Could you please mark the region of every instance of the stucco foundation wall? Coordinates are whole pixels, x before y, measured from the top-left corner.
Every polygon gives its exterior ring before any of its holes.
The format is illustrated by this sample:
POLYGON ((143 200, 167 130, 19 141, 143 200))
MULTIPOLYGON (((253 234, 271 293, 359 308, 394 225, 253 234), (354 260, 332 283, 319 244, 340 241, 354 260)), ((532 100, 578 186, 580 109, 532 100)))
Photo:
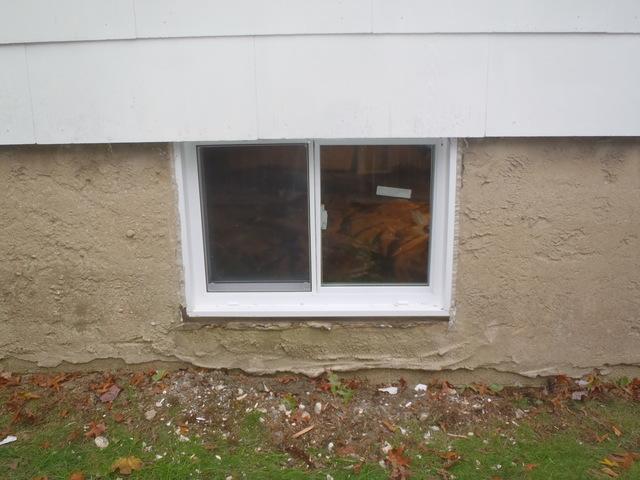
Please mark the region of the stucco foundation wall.
POLYGON ((338 370, 386 369, 433 370, 475 369, 479 371, 534 376, 562 372, 576 375, 595 368, 640 370, 640 139, 482 139, 461 142, 455 288, 455 315, 451 320, 363 319, 358 320, 182 322, 179 311, 182 298, 178 215, 170 146, 157 144, 0 147, 0 363, 27 368, 65 366, 88 368, 91 361, 122 362, 172 361, 219 368, 238 368, 253 372, 293 371, 316 375, 327 368, 338 370))

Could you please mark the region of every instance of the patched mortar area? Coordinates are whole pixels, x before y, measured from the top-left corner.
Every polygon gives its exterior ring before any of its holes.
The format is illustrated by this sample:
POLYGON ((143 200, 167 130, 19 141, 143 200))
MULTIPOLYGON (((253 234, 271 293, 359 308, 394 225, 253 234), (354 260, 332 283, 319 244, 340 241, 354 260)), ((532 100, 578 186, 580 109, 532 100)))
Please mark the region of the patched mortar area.
POLYGON ((421 371, 481 371, 529 377, 559 373, 578 375, 594 369, 640 371, 640 210, 640 140, 631 139, 485 139, 461 142, 458 241, 456 256, 455 321, 386 319, 330 320, 261 320, 182 323, 179 312, 182 296, 178 220, 172 162, 167 144, 6 147, 0 148, 0 243, 3 256, 0 266, 0 358, 26 366, 56 367, 63 362, 80 366, 96 360, 136 363, 158 361, 187 363, 205 367, 239 369, 254 373, 297 372, 316 376, 327 368, 338 371, 399 369, 421 371))

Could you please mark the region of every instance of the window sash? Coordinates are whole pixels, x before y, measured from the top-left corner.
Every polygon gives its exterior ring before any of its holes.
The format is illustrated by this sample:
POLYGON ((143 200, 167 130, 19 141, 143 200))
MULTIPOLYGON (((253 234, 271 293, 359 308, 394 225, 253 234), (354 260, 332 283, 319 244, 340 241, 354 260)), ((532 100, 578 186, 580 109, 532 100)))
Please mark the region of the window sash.
MULTIPOLYGON (((306 231, 306 241, 307 247, 304 253, 306 267, 302 266, 303 273, 307 274, 305 279, 289 278, 269 281, 256 279, 256 275, 249 274, 246 278, 240 279, 237 271, 227 274, 225 279, 215 266, 221 263, 212 248, 221 234, 211 229, 211 220, 218 223, 220 211, 209 210, 207 205, 213 195, 215 199, 215 186, 205 184, 209 178, 215 181, 215 159, 206 160, 207 156, 215 155, 215 149, 221 147, 222 151, 229 152, 225 147, 236 148, 249 147, 265 147, 265 144, 249 145, 245 144, 226 145, 222 146, 214 145, 200 145, 195 148, 198 156, 198 169, 202 216, 204 245, 208 286, 209 291, 231 292, 235 291, 260 292, 283 291, 309 291, 311 287, 310 268, 310 251, 308 247, 310 240, 310 229, 308 224, 306 231), (211 177, 206 177, 206 170, 214 168, 211 177), (214 280, 213 276, 219 276, 218 280, 214 280), (209 148, 213 148, 208 152, 204 152, 209 148)), ((304 219, 309 225, 309 208, 308 203, 309 187, 309 145, 305 143, 279 143, 267 145, 273 147, 284 147, 288 146, 297 147, 304 146, 304 162, 294 166, 304 168, 304 185, 307 204, 299 203, 298 207, 304 208, 304 219)), ((256 208, 268 207, 272 198, 262 198, 265 202, 260 205, 255 205, 256 208)), ((295 156, 303 152, 289 151, 295 157, 287 156, 286 161, 297 160, 295 156)), ((276 182, 282 180, 274 176, 268 180, 276 182)), ((235 157, 232 161, 237 165, 241 158, 235 157)), ((229 187, 234 182, 228 181, 224 188, 229 187)), ((269 158, 269 154, 263 150, 262 154, 269 158)), ((241 191, 243 185, 234 185, 241 191)), ((237 192, 232 192, 230 197, 237 196, 237 192)), ((275 276, 273 271, 266 276, 275 276)), ((275 252, 270 252, 270 259, 275 252)), ((231 219, 234 213, 229 212, 231 219)), ((291 189, 291 184, 286 186, 291 189)), ((255 230, 251 234, 256 235, 255 230)), ((235 264, 232 270, 236 268, 235 264)), ((255 214, 255 210, 251 213, 255 214)), ((251 226, 247 229, 251 230, 251 226)))
POLYGON ((313 140, 226 142, 200 142, 176 144, 174 150, 180 210, 187 315, 194 317, 301 317, 380 316, 448 316, 451 296, 455 186, 456 140, 436 139, 350 139, 346 140, 313 140), (203 226, 196 148, 200 145, 245 145, 271 143, 307 143, 309 154, 309 217, 310 233, 311 285, 310 291, 210 291, 206 280, 203 226), (429 245, 429 286, 397 285, 322 285, 321 281, 320 174, 320 145, 408 145, 412 144, 434 145, 432 177, 432 214, 429 245))
MULTIPOLYGON (((427 241, 427 249, 425 257, 422 259, 427 261, 423 271, 426 281, 422 282, 402 282, 397 280, 388 282, 381 281, 379 282, 365 281, 361 282, 345 282, 329 281, 324 278, 325 259, 322 257, 324 250, 322 243, 324 230, 320 227, 320 235, 318 240, 320 247, 320 255, 319 264, 321 284, 325 286, 335 287, 340 286, 349 288, 355 286, 369 287, 378 286, 392 287, 409 286, 419 286, 424 287, 429 285, 429 272, 430 250, 431 244, 430 237, 427 241)), ((429 218, 429 236, 431 235, 433 202, 433 189, 434 155, 435 145, 421 142, 415 144, 415 146, 424 147, 429 147, 429 176, 428 183, 423 184, 428 190, 429 194, 428 198, 429 218)), ((326 206, 328 199, 322 197, 323 187, 323 182, 328 181, 327 178, 322 179, 322 155, 323 147, 329 146, 334 147, 353 146, 345 143, 337 144, 334 142, 327 142, 325 143, 319 143, 315 156, 320 178, 320 185, 318 190, 320 198, 319 210, 321 215, 326 206)), ((354 146, 377 146, 370 143, 354 141, 354 146)), ((387 142, 379 146, 390 147, 399 145, 387 142)), ((384 202, 377 198, 378 206, 384 205, 384 202)), ((333 221, 329 213, 328 222, 328 226, 333 221)), ((411 144, 404 143, 399 146, 411 146, 411 144)))

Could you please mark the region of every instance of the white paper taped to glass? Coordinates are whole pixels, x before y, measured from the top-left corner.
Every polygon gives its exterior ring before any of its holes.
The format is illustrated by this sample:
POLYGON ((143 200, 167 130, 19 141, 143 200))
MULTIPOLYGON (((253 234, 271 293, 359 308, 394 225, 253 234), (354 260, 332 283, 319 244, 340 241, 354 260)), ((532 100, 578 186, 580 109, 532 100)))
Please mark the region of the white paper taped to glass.
POLYGON ((381 196, 409 199, 411 198, 412 191, 411 189, 407 189, 392 187, 377 185, 376 195, 381 196))

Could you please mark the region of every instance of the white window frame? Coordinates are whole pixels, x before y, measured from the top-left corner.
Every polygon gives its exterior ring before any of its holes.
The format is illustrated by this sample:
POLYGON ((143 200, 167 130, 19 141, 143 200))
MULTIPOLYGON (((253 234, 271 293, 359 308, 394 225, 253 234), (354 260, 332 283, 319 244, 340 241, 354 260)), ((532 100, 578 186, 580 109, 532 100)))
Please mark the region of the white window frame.
POLYGON ((406 316, 448 317, 451 303, 457 150, 457 141, 453 139, 309 139, 303 140, 269 140, 230 142, 190 142, 173 144, 176 180, 178 189, 186 306, 187 316, 192 317, 400 317, 406 316), (311 275, 311 291, 285 292, 247 292, 207 291, 207 285, 200 184, 198 173, 197 147, 207 145, 240 145, 283 144, 308 143, 309 160, 309 208, 311 275), (429 247, 429 286, 389 286, 385 285, 333 286, 321 285, 321 232, 319 227, 320 209, 320 169, 319 154, 321 145, 434 145, 434 158, 432 165, 432 214, 429 247))

